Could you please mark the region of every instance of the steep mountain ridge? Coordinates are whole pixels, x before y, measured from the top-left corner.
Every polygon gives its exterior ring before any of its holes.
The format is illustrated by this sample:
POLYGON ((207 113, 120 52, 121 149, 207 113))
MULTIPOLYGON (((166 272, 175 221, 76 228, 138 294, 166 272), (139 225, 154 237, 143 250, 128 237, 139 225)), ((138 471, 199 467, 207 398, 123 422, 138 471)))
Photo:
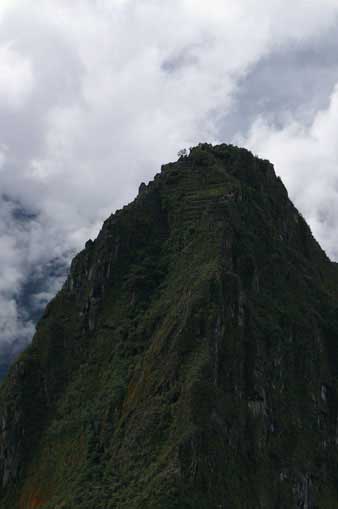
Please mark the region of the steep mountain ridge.
POLYGON ((224 507, 253 509, 334 508, 338 494, 337 458, 338 271, 313 238, 307 224, 289 200, 285 188, 268 161, 261 161, 245 150, 226 145, 214 146, 201 144, 176 162, 166 165, 149 185, 142 184, 136 200, 107 219, 96 241, 88 241, 85 249, 75 258, 63 289, 47 307, 31 345, 12 368, 0 392, 0 505, 5 509, 194 508, 207 509, 224 507))

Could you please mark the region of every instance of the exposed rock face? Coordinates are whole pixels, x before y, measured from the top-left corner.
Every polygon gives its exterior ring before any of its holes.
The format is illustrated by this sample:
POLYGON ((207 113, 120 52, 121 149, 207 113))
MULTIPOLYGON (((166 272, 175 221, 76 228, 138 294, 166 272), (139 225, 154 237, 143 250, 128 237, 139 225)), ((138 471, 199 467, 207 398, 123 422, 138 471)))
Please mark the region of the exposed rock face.
POLYGON ((47 307, 31 346, 12 369, 0 393, 0 506, 5 509, 60 508, 99 509, 167 508, 328 509, 335 507, 338 494, 337 446, 338 302, 338 268, 330 262, 313 238, 306 223, 289 200, 285 189, 270 163, 234 147, 201 145, 176 163, 166 165, 149 185, 142 184, 137 200, 106 220, 97 239, 75 258, 63 289, 47 307))

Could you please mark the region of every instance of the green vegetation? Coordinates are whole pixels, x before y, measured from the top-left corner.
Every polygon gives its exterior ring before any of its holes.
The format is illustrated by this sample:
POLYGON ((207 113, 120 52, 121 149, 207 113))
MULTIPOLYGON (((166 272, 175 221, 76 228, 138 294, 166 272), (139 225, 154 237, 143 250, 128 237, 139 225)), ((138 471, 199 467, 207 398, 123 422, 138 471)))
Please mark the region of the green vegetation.
POLYGON ((138 199, 106 220, 97 239, 75 258, 66 285, 46 309, 31 346, 15 364, 0 391, 0 506, 4 509, 212 509, 229 507, 236 509, 334 508, 338 495, 337 453, 338 293, 338 270, 315 242, 306 223, 288 199, 287 192, 268 161, 261 161, 245 150, 233 146, 200 144, 163 169, 148 186, 141 185, 138 199))

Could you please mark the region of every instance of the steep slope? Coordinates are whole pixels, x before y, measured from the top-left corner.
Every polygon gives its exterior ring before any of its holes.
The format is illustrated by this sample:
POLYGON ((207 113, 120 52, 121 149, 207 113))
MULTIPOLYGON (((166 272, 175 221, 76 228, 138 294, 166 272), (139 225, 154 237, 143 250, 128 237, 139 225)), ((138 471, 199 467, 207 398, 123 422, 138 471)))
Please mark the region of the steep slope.
POLYGON ((245 150, 229 146, 199 145, 175 164, 167 164, 148 186, 142 184, 137 200, 106 220, 100 233, 74 260, 65 287, 47 307, 31 346, 12 368, 0 394, 0 507, 6 509, 127 509, 152 508, 330 509, 336 506, 338 494, 337 444, 338 304, 338 270, 319 247, 306 224, 288 198, 286 190, 268 161, 259 160, 245 150))

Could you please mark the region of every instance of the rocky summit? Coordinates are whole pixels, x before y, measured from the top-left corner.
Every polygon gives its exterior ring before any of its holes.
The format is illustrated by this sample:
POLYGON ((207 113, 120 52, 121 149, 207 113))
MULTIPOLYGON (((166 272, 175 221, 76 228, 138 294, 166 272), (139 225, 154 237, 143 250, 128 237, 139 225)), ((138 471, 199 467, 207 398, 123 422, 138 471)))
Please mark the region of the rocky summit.
POLYGON ((300 213, 293 206, 271 163, 234 146, 200 144, 174 163, 167 164, 149 185, 142 184, 134 202, 107 218, 96 240, 87 242, 85 249, 74 258, 65 286, 46 308, 31 345, 12 367, 0 390, 0 508, 5 509, 330 509, 338 507, 338 268, 323 252, 300 213))

